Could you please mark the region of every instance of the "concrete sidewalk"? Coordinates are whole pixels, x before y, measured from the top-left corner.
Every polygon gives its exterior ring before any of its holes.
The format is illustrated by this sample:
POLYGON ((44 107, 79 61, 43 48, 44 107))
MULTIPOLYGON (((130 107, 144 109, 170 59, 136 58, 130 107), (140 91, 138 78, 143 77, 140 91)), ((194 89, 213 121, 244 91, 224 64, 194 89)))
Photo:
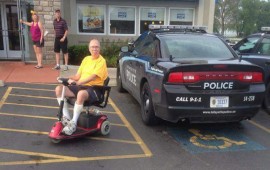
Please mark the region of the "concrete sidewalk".
MULTIPOLYGON (((35 64, 27 64, 23 62, 5 61, 0 61, 0 87, 9 82, 13 82, 34 83, 57 83, 56 79, 58 78, 56 77, 67 77, 76 74, 77 70, 79 67, 77 66, 69 65, 69 70, 67 71, 63 71, 63 69, 59 70, 54 70, 51 68, 55 65, 44 65, 42 69, 38 69, 34 68, 35 64)), ((111 86, 115 86, 116 84, 116 68, 108 68, 109 75, 110 77, 110 81, 109 85, 111 86)))
POLYGON ((7 82, 14 82, 35 83, 56 83, 56 79, 59 75, 59 71, 55 70, 52 70, 53 65, 44 65, 42 69, 37 69, 33 67, 37 64, 27 64, 23 62, 7 61, 1 61, 0 64, 0 81, 4 83, 7 82))

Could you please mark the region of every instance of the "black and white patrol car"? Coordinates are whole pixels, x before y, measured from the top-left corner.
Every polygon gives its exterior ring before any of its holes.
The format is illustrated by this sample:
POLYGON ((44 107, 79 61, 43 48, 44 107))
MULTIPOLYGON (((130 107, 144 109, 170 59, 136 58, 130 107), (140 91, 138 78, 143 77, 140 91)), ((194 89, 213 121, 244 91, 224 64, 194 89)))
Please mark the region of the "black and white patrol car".
POLYGON ((239 60, 238 56, 229 45, 216 36, 211 34, 207 34, 204 27, 188 26, 168 26, 150 25, 149 30, 141 35, 134 43, 130 43, 129 46, 122 47, 119 56, 117 71, 117 87, 120 92, 127 91, 141 104, 141 113, 143 121, 146 125, 156 124, 160 118, 168 121, 175 122, 186 120, 193 122, 230 122, 239 121, 252 118, 258 111, 261 106, 264 97, 265 87, 263 80, 263 69, 243 60, 239 60))

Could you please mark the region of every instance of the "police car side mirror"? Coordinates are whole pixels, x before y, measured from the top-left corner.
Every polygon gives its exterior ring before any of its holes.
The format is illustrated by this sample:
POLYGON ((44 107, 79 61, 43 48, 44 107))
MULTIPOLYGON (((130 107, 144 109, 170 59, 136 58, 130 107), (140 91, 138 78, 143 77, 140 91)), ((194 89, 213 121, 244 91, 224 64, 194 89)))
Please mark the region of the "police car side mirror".
POLYGON ((134 40, 133 42, 129 42, 128 45, 128 49, 131 53, 134 49, 134 40))
POLYGON ((128 52, 129 51, 128 46, 125 46, 121 47, 121 52, 128 52))

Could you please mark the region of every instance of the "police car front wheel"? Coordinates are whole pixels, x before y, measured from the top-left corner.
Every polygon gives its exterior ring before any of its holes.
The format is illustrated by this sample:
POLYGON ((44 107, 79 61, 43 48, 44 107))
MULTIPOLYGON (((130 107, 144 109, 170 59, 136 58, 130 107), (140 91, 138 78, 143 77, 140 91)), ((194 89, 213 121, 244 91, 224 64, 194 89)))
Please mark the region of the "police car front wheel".
POLYGON ((117 70, 117 88, 118 92, 122 93, 125 92, 127 91, 123 88, 122 84, 122 80, 120 72, 120 69, 118 65, 117 70))

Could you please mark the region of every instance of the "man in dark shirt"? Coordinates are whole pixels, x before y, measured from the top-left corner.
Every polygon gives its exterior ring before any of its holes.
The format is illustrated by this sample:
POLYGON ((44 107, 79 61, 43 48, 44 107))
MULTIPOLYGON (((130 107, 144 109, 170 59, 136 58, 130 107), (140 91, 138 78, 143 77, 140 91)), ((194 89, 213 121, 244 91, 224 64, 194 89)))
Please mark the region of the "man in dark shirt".
POLYGON ((54 51, 56 55, 56 65, 53 69, 59 70, 60 68, 60 50, 61 48, 63 55, 64 53, 64 65, 65 63, 64 71, 67 71, 68 69, 68 51, 67 46, 68 42, 67 37, 68 29, 66 21, 61 17, 61 14, 60 9, 56 9, 55 12, 55 18, 53 22, 53 23, 55 34, 54 51))

